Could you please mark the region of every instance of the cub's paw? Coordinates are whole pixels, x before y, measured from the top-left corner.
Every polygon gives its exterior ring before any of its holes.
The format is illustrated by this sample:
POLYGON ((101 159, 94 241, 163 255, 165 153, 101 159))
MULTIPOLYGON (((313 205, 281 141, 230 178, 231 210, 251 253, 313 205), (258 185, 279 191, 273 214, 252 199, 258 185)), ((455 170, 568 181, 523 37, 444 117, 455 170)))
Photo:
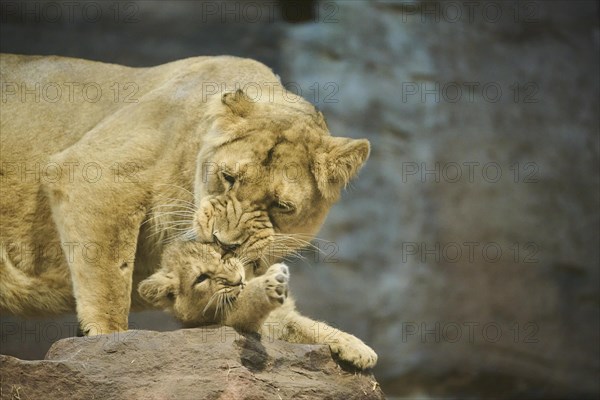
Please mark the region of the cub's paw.
POLYGON ((278 306, 283 304, 288 295, 289 271, 288 267, 284 264, 279 263, 271 266, 269 268, 263 276, 267 297, 272 304, 278 306))
POLYGON ((372 349, 359 339, 352 335, 342 332, 337 332, 330 342, 328 343, 332 352, 340 358, 338 359, 345 361, 362 370, 374 367, 377 362, 378 357, 374 350, 372 349))

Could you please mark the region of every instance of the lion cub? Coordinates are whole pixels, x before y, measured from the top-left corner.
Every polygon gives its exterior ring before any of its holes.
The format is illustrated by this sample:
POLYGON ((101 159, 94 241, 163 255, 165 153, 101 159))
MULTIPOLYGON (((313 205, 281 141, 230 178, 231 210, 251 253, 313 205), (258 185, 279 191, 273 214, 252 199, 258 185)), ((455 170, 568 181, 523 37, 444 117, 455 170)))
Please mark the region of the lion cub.
POLYGON ((296 310, 293 298, 288 295, 289 272, 287 266, 281 263, 272 265, 263 273, 257 276, 252 265, 245 267, 240 259, 233 257, 225 259, 211 245, 194 242, 178 242, 170 245, 164 253, 160 270, 140 283, 138 290, 141 297, 156 307, 170 312, 187 326, 192 327, 216 323, 230 326, 242 331, 257 332, 271 339, 278 339, 294 343, 325 344, 342 360, 360 369, 372 368, 377 363, 377 354, 357 337, 334 328, 324 323, 301 316, 296 310), (247 275, 250 279, 246 282, 247 275))
POLYGON ((233 257, 223 259, 220 254, 212 245, 193 242, 180 242, 169 245, 163 255, 160 270, 138 284, 138 292, 142 298, 155 307, 170 312, 186 326, 190 327, 217 323, 227 325, 243 331, 258 332, 262 324, 270 312, 282 305, 287 296, 289 276, 288 267, 283 264, 274 264, 261 276, 246 282, 244 265, 240 259, 233 257))

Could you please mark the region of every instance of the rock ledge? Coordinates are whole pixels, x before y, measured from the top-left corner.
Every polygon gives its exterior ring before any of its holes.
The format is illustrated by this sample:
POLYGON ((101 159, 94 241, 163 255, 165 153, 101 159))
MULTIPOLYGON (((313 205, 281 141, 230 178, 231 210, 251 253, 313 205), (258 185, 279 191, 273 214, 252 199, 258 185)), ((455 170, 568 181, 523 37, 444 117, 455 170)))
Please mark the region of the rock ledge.
POLYGON ((133 330, 116 335, 105 335, 87 338, 68 338, 56 342, 47 353, 45 361, 25 361, 9 356, 0 356, 1 398, 54 398, 87 399, 100 398, 123 399, 141 398, 150 399, 383 399, 384 395, 372 375, 343 368, 334 361, 327 346, 294 344, 276 340, 261 339, 258 335, 240 334, 229 328, 198 328, 164 332, 133 330))

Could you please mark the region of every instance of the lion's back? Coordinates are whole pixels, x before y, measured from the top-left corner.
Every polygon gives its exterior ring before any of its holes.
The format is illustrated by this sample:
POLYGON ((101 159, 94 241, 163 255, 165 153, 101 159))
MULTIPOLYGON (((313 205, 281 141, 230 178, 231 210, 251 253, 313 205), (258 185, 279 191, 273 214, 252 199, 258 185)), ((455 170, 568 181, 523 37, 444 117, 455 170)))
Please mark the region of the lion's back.
MULTIPOLYGON (((86 133, 107 117, 128 106, 138 104, 162 87, 166 92, 184 93, 187 88, 197 99, 200 91, 210 91, 217 87, 219 93, 225 90, 231 90, 237 86, 251 86, 258 82, 279 82, 277 78, 268 67, 254 60, 228 56, 206 57, 194 57, 146 68, 135 68, 113 64, 58 56, 33 56, 2 54, 0 58, 0 79, 2 83, 2 106, 0 110, 0 120, 2 132, 2 161, 13 161, 8 158, 37 158, 60 151, 76 142, 86 133)), ((203 103, 195 101, 195 106, 201 108, 203 103)))

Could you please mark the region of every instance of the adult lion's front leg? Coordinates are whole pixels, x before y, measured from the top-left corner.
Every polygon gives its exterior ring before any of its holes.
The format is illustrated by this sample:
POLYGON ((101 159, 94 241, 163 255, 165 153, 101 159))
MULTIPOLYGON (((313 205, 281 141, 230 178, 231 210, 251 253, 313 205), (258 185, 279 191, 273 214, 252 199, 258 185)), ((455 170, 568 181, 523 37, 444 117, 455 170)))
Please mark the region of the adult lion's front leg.
POLYGON ((70 268, 78 318, 84 334, 91 335, 108 333, 127 330, 130 305, 135 251, 139 228, 145 213, 132 199, 119 193, 115 188, 104 185, 92 188, 76 189, 67 185, 61 188, 55 185, 49 190, 53 218, 60 234, 62 246, 70 268))
POLYGON ((146 206, 151 195, 147 189, 150 184, 148 176, 143 174, 148 165, 147 160, 131 150, 145 139, 143 134, 130 134, 128 138, 105 131, 90 131, 84 138, 66 150, 51 157, 50 161, 62 165, 76 166, 78 173, 64 174, 55 182, 47 182, 44 187, 49 197, 52 214, 71 273, 77 313, 83 333, 91 335, 127 330, 131 296, 134 261, 140 228, 146 213, 146 206), (122 167, 132 159, 139 168, 134 176, 122 167))

